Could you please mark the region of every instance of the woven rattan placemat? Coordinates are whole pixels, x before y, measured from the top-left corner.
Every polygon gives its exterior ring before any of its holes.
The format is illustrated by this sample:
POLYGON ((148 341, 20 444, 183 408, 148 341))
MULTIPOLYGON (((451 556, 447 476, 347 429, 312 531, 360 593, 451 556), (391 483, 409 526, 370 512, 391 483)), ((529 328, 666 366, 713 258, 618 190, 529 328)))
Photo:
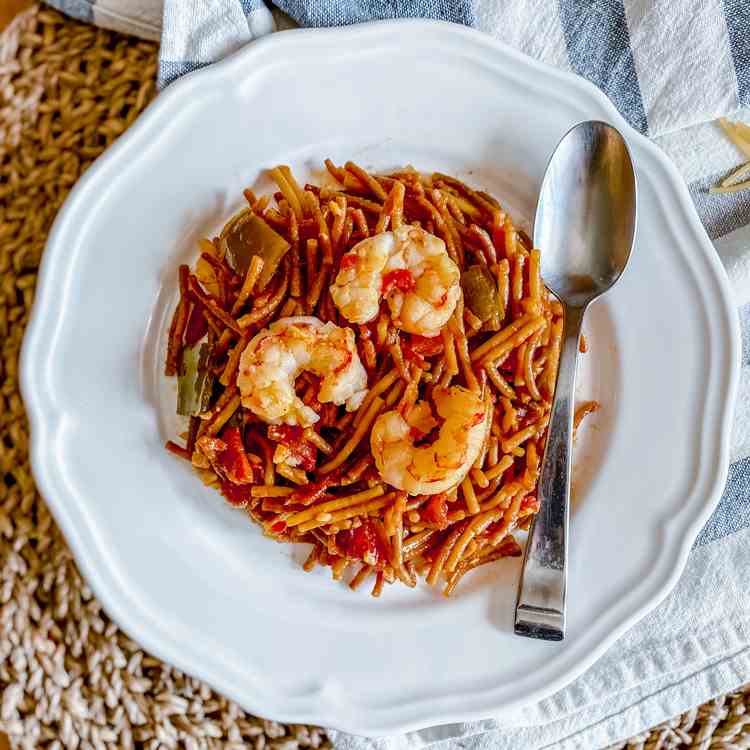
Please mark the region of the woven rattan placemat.
MULTIPOLYGON (((22 14, 0 35, 0 408, 0 460, 4 477, 0 494, 0 729, 9 736, 11 746, 27 748, 271 748, 278 750, 329 746, 324 732, 317 728, 266 721, 249 714, 202 684, 145 653, 111 622, 80 576, 63 539, 33 483, 28 462, 28 427, 18 389, 18 353, 33 296, 38 263, 55 213, 82 172, 135 119, 155 93, 156 46, 72 21, 53 11, 35 6, 22 14)), ((749 690, 717 699, 630 741, 629 747, 668 748, 685 747, 750 748, 749 690)))

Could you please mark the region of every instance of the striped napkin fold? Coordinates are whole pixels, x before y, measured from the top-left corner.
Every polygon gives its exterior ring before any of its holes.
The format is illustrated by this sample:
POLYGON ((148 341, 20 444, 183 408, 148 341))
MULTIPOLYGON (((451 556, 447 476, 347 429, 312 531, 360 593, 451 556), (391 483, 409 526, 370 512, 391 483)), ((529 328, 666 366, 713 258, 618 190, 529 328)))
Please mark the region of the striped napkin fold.
POLYGON ((746 158, 712 121, 722 115, 750 123, 750 4, 745 0, 370 0, 276 0, 273 10, 260 0, 47 0, 51 5, 79 19, 151 39, 161 39, 159 81, 162 87, 185 73, 212 63, 261 35, 293 25, 334 26, 385 18, 410 17, 436 18, 474 26, 547 63, 580 74, 602 89, 635 128, 652 138, 673 159, 688 184, 695 206, 732 282, 742 325, 742 371, 732 436, 732 465, 721 502, 699 537, 678 586, 660 606, 626 634, 586 673, 550 698, 508 715, 473 723, 447 725, 388 739, 372 740, 330 731, 338 750, 401 750, 431 747, 443 749, 598 748, 623 739, 750 680, 750 474, 750 191, 716 195, 708 191, 746 158))

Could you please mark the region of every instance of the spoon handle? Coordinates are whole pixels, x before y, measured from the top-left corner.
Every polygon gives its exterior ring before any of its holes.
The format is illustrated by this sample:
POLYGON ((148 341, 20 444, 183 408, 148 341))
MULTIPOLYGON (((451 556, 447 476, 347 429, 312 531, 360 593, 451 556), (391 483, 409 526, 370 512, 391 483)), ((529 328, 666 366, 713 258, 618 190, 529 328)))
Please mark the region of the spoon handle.
POLYGON ((557 381, 550 417, 546 447, 542 464, 538 493, 540 509, 534 520, 527 543, 515 614, 515 634, 546 640, 563 640, 565 633, 566 574, 575 380, 579 338, 585 308, 566 306, 557 381))

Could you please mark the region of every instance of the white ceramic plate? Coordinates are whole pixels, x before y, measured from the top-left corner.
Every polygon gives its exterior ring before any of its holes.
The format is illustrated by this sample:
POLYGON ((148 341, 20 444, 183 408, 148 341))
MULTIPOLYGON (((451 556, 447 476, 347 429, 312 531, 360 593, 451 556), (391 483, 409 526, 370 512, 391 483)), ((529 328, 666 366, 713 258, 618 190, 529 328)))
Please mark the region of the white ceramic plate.
POLYGON ((442 722, 481 718, 549 694, 571 680, 667 593, 680 573, 695 536, 715 504, 725 480, 729 418, 738 369, 738 331, 726 279, 677 173, 658 149, 628 127, 601 93, 578 78, 551 70, 473 31, 437 22, 389 22, 328 31, 296 31, 270 36, 229 59, 172 85, 77 185, 51 232, 23 357, 23 390, 31 419, 34 473, 89 582, 114 619, 150 651, 208 682, 255 713, 282 720, 314 722, 362 734, 390 733, 442 722), (272 543, 161 447, 174 430, 174 386, 161 379, 164 333, 175 301, 177 263, 194 258, 196 239, 217 229, 265 167, 286 161, 306 177, 328 156, 382 169, 405 164, 457 174, 499 196, 528 227, 545 161, 561 135, 575 122, 593 117, 621 128, 635 157, 639 187, 639 228, 632 264, 616 290, 592 309, 586 326, 591 350, 584 360, 580 390, 604 404, 578 447, 575 506, 571 536, 568 639, 556 645, 512 636, 512 613, 520 560, 505 561, 471 575, 449 601, 425 587, 415 591, 390 587, 379 601, 335 583, 322 571, 307 576, 297 567, 306 550, 272 543))

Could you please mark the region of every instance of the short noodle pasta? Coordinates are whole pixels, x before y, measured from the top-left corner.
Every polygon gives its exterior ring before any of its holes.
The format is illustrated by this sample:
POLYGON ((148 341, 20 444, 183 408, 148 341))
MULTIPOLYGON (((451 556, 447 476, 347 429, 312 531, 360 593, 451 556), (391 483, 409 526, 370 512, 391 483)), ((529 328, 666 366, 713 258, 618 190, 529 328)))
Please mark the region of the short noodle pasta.
POLYGON ((217 488, 231 505, 243 509, 273 540, 313 545, 303 569, 325 566, 355 589, 371 578, 374 597, 396 580, 413 587, 419 576, 451 593, 465 572, 521 551, 513 532, 527 528, 539 505, 536 492, 556 374, 563 312, 540 280, 540 255, 495 199, 444 174, 425 175, 409 169, 379 176, 350 161, 339 167, 325 160, 336 187, 301 185, 284 164, 269 171, 279 192, 259 198, 245 190, 248 207, 230 219, 219 237, 200 242, 201 258, 194 268, 180 266, 180 298, 169 333, 166 374, 179 376, 178 412, 189 417, 184 444, 169 440, 167 449, 192 463, 204 482, 217 488))

